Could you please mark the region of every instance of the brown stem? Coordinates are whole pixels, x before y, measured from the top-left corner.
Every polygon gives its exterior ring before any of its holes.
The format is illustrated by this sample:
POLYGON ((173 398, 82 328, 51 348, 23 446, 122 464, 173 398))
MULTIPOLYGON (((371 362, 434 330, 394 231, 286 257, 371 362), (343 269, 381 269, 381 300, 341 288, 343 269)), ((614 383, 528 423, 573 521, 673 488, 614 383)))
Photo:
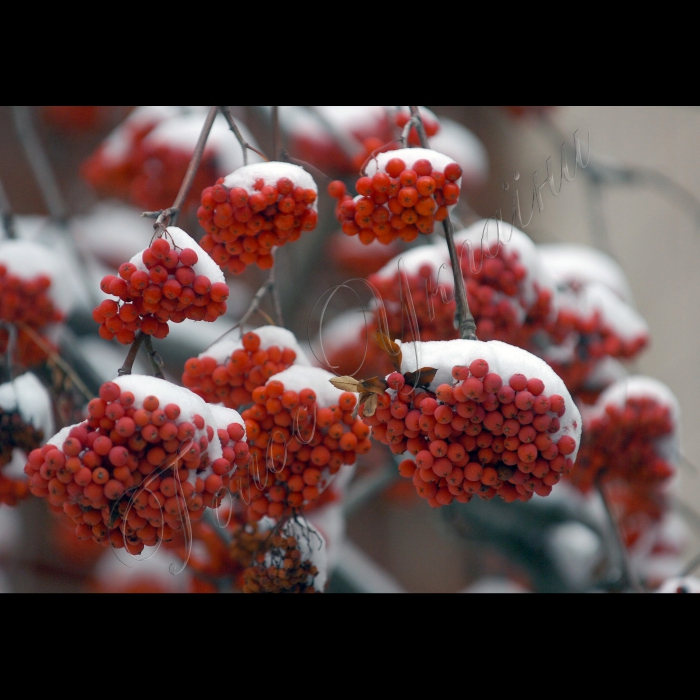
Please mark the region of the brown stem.
POLYGON ((152 366, 156 377, 161 379, 165 378, 161 368, 162 368, 164 364, 162 359, 160 356, 155 350, 152 343, 152 336, 147 335, 144 343, 152 366))
POLYGON ((272 139, 273 143, 272 148, 274 158, 278 158, 282 144, 279 114, 279 106, 272 106, 272 139))
POLYGON ((163 210, 159 216, 154 227, 162 226, 175 225, 179 214, 192 186, 196 173, 201 163, 206 143, 218 110, 218 106, 211 106, 206 118, 200 134, 191 160, 179 191, 174 203, 169 209, 163 210))
POLYGON ((319 169, 308 162, 302 160, 291 156, 284 146, 280 151, 280 160, 284 162, 288 162, 299 166, 303 168, 312 175, 315 181, 325 182, 326 187, 331 181, 331 178, 319 169))
MULTIPOLYGON (((457 325, 462 339, 477 340, 476 331, 476 323, 468 305, 465 286, 459 259, 454 241, 454 229, 449 215, 442 221, 451 262, 455 286, 455 296, 457 311, 457 325)), ((416 127, 422 147, 427 149, 429 146, 426 132, 417 106, 410 106, 411 116, 416 122, 416 127)))
POLYGON ((635 592, 640 593, 645 592, 639 583, 631 568, 625 547, 618 527, 617 520, 614 514, 610 503, 607 497, 604 484, 602 480, 603 473, 601 472, 596 479, 595 484, 602 501, 616 545, 621 572, 620 583, 627 588, 635 592))
POLYGON ((281 305, 279 295, 278 285, 275 282, 276 276, 275 272, 276 268, 276 254, 278 249, 274 248, 272 252, 273 261, 273 265, 270 269, 268 280, 268 283, 272 300, 274 311, 277 323, 280 327, 284 327, 281 305))
POLYGON ((14 229, 14 216, 7 196, 1 180, 0 181, 0 217, 2 220, 2 224, 8 239, 16 239, 16 233, 14 229))
POLYGON ((308 106, 304 108, 311 112, 318 121, 335 140, 338 146, 341 148, 348 159, 354 158, 361 150, 361 144, 356 140, 345 132, 337 128, 335 124, 328 119, 314 106, 308 106))
POLYGON ((245 140, 237 126, 230 111, 230 106, 219 106, 219 109, 223 115, 238 141, 243 151, 243 159, 244 165, 247 165, 247 150, 251 150, 260 156, 266 161, 270 160, 263 153, 252 146, 245 140))
POLYGON ((133 365, 141 345, 146 337, 146 336, 142 331, 138 331, 128 353, 123 365, 118 371, 118 376, 131 375, 133 365))
POLYGON ((86 399, 91 400, 94 396, 87 387, 71 366, 67 364, 35 330, 29 326, 19 323, 18 327, 29 335, 32 339, 49 357, 53 361, 68 375, 78 389, 86 399))
POLYGON ((12 382, 14 378, 14 359, 17 337, 17 327, 12 323, 0 320, 0 328, 4 328, 7 332, 8 336, 5 354, 5 360, 8 377, 8 381, 12 382))
POLYGON ((58 222, 66 222, 68 218, 68 209, 58 186, 55 175, 34 127, 30 107, 13 107, 13 114, 16 131, 36 180, 40 188, 50 216, 58 222))

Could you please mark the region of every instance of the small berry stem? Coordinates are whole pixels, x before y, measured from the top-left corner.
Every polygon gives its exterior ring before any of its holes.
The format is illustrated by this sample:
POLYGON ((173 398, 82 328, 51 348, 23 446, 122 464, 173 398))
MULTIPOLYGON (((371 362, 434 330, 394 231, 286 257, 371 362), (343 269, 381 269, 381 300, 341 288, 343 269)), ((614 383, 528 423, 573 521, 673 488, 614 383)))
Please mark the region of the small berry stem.
POLYGON ((243 152, 243 159, 244 165, 248 165, 247 154, 247 150, 251 150, 263 158, 264 160, 269 162, 269 160, 263 153, 252 146, 244 139, 233 118, 229 106, 219 106, 219 109, 223 115, 242 148, 243 152))
POLYGON ((601 477, 605 474, 602 470, 596 478, 595 484, 602 501, 616 545, 619 562, 621 571, 620 580, 621 585, 635 592, 640 593, 645 592, 637 580, 632 571, 624 544, 622 540, 615 515, 613 513, 611 505, 607 497, 604 484, 601 477))
POLYGON ((17 324, 19 328, 32 338, 32 339, 48 356, 55 364, 61 368, 66 375, 70 377, 73 382, 78 389, 88 401, 94 398, 94 394, 90 391, 82 380, 71 366, 66 362, 51 347, 33 328, 24 324, 17 324))
POLYGON ((118 376, 131 375, 133 365, 141 345, 146 337, 146 334, 139 330, 136 334, 127 356, 122 366, 118 371, 118 376))
POLYGON ((17 336, 17 327, 12 323, 0 320, 0 328, 6 329, 8 336, 5 354, 5 364, 9 382, 12 382, 14 378, 14 366, 13 359, 15 352, 17 336))
POLYGON ((325 188, 331 182, 332 178, 313 165, 305 161, 292 157, 284 146, 280 151, 280 160, 284 162, 288 162, 302 167, 313 176, 314 180, 324 182, 325 188))
POLYGON ((68 219, 68 209, 57 183, 55 175, 34 127, 32 116, 29 107, 13 107, 13 114, 16 131, 35 178, 40 188, 50 216, 59 223, 66 223, 68 219))
MULTIPOLYGON (((457 317, 457 326, 461 339, 477 340, 476 331, 476 324, 468 304, 464 282, 459 259, 454 241, 454 228, 449 215, 443 221, 445 237, 449 252, 455 286, 455 294, 457 317)), ((417 106, 410 106, 412 119, 416 119, 416 127, 422 147, 428 149, 429 145, 426 132, 417 106)))
POLYGON ((279 106, 272 106, 272 145, 273 157, 276 158, 281 151, 282 142, 280 125, 279 114, 279 106))
POLYGON ((164 210, 159 217, 154 227, 160 224, 167 226, 176 224, 178 216, 189 192, 202 159, 207 140, 219 108, 216 106, 211 106, 206 118, 196 145, 194 152, 176 199, 171 208, 164 210))
POLYGON ((152 336, 147 335, 144 343, 152 366, 156 377, 161 379, 165 379, 164 375, 161 369, 164 365, 162 358, 155 350, 152 343, 152 336))
POLYGON ((2 220, 2 224, 8 239, 16 239, 16 234, 14 228, 14 216, 7 196, 1 180, 0 181, 0 217, 2 220))
MULTIPOLYGON (((274 263, 269 271, 268 283, 276 320, 279 327, 284 327, 284 323, 279 295, 278 285, 276 283, 276 279, 275 270, 276 266, 274 263)), ((271 253, 273 259, 276 257, 277 249, 273 249, 271 253)))
MULTIPOLYGON (((413 126, 418 126, 419 120, 414 114, 405 125, 400 137, 403 149, 408 147, 407 142, 410 131, 413 126)), ((426 136, 426 143, 427 141, 427 134, 426 136)))

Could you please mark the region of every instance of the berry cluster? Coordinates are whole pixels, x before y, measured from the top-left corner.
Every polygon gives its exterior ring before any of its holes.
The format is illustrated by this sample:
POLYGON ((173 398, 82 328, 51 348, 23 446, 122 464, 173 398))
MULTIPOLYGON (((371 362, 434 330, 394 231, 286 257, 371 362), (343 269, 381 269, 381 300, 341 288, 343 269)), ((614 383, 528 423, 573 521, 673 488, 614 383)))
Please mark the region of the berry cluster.
POLYGON ((448 207, 456 204, 459 199, 462 168, 447 156, 428 149, 414 148, 381 153, 369 161, 366 168, 366 174, 358 180, 355 186, 359 196, 354 198, 347 194, 345 184, 341 181, 330 182, 328 193, 338 200, 336 215, 346 235, 358 235, 360 240, 367 245, 376 240, 386 245, 398 238, 408 242, 416 239, 420 233, 429 234, 433 232, 435 222, 443 221, 448 215, 448 207))
POLYGON ((273 535, 270 541, 270 545, 274 550, 279 561, 269 565, 265 565, 265 552, 259 552, 255 555, 256 565, 247 567, 244 573, 244 585, 242 589, 244 593, 318 593, 312 582, 319 573, 317 568, 308 559, 304 561, 296 539, 290 536, 273 535))
MULTIPOLYGON (((324 591, 327 575, 327 559, 325 538, 307 521, 300 517, 274 527, 267 535, 264 547, 258 549, 253 556, 253 562, 243 572, 244 585, 242 589, 243 593, 320 593, 324 591)), ((263 528, 257 527, 258 532, 271 528, 268 521, 263 528)))
MULTIPOLYGON (((82 165, 81 172, 84 179, 101 195, 118 198, 143 209, 158 210, 171 206, 175 200, 192 158, 192 152, 205 115, 199 113, 185 114, 176 108, 143 107, 134 111, 82 165)), ((221 175, 216 149, 211 144, 215 139, 209 138, 190 193, 183 205, 186 209, 197 205, 197 192, 221 175)))
POLYGON ((372 427, 372 437, 388 445, 396 455, 409 451, 415 458, 404 460, 399 467, 400 475, 412 479, 418 493, 435 508, 453 501, 468 502, 475 494, 486 501, 496 495, 508 502, 518 499, 528 501, 533 493, 546 497, 561 477, 572 469, 581 434, 580 415, 564 386, 544 363, 523 350, 494 341, 487 344, 479 341, 454 340, 434 343, 409 343, 402 346, 404 360, 417 349, 419 356, 436 359, 415 376, 394 372, 387 377, 389 390, 380 395, 375 413, 364 417, 364 422, 372 427), (469 364, 451 363, 451 382, 444 381, 446 364, 453 357, 475 357, 469 364), (427 386, 436 386, 435 390, 425 389, 419 374, 430 369, 436 378, 427 386), (511 371, 519 364, 528 374, 511 371), (509 371, 493 371, 499 365, 509 371), (484 359, 485 355, 493 357, 491 363, 484 359), (546 390, 548 385, 560 391, 546 390))
POLYGON ((247 466, 238 470, 231 480, 231 489, 248 505, 247 518, 254 522, 266 516, 277 519, 317 499, 343 464, 350 465, 356 461, 356 455, 368 452, 371 446, 368 427, 352 414, 357 400, 353 393, 341 391, 329 385, 328 381, 333 375, 319 368, 296 366, 276 375, 265 384, 251 392, 254 404, 241 414, 245 422, 251 458, 247 466))
POLYGON ((32 424, 25 421, 19 411, 6 411, 0 405, 0 504, 16 505, 18 501, 29 495, 29 489, 26 480, 13 478, 3 473, 2 469, 11 461, 14 449, 17 448, 27 453, 39 446, 43 438, 43 431, 35 428, 32 424))
POLYGON ((217 507, 222 488, 228 485, 232 470, 248 461, 248 448, 239 414, 229 409, 208 405, 189 391, 153 377, 129 375, 102 384, 98 397, 88 402, 88 420, 63 429, 41 448, 30 452, 25 468, 31 492, 62 508, 76 525, 76 533, 80 539, 92 539, 103 546, 125 547, 130 553, 139 553, 145 546, 172 539, 174 532, 183 527, 183 516, 196 520, 203 514, 203 507, 217 507))
POLYGON ((181 383, 209 403, 221 403, 230 408, 237 409, 252 402, 252 391, 266 383, 269 378, 296 363, 308 364, 292 333, 280 328, 268 326, 245 333, 239 341, 222 340, 195 358, 190 358, 185 363, 181 383))
POLYGON ((168 321, 179 323, 187 319, 213 322, 226 312, 229 291, 221 271, 201 248, 181 229, 169 226, 164 237, 156 239, 150 246, 119 267, 119 277, 110 274, 103 278, 100 285, 103 292, 119 298, 123 303, 110 299, 103 300, 93 311, 93 319, 100 324, 99 335, 108 340, 115 338, 122 344, 131 344, 137 331, 162 339, 168 335, 168 321))
POLYGON ((677 440, 674 413, 675 401, 669 397, 667 389, 658 391, 656 382, 647 378, 632 377, 617 382, 602 393, 593 409, 585 418, 583 439, 575 468, 568 478, 583 492, 589 492, 599 477, 607 481, 619 480, 644 490, 657 486, 674 475, 672 440, 677 440))
MULTIPOLYGON (((43 273, 29 280, 9 271, 7 266, 0 261, 0 321, 25 325, 34 330, 41 330, 46 326, 63 320, 64 316, 56 307, 50 294, 51 278, 43 273)), ((38 364, 46 359, 46 354, 25 330, 19 326, 17 336, 16 360, 24 367, 38 364)), ((10 333, 6 328, 0 328, 0 353, 5 353, 10 333)))
POLYGON ((314 230, 317 222, 317 187, 312 177, 300 166, 282 162, 266 162, 242 167, 203 190, 201 196, 201 205, 197 211, 198 222, 206 232, 200 243, 219 266, 236 274, 240 273, 249 265, 255 263, 260 269, 268 269, 273 266, 272 252, 274 248, 298 239, 302 232, 314 230))

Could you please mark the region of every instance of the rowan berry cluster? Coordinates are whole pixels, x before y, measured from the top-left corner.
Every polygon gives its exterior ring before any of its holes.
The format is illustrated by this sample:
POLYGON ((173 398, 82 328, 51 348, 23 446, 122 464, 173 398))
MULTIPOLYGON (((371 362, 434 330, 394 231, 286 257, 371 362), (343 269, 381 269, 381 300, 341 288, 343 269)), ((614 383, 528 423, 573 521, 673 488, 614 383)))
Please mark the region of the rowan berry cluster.
POLYGON ((358 196, 354 198, 348 194, 344 183, 338 180, 331 182, 328 188, 329 194, 338 200, 336 214, 344 233, 350 236, 357 235, 362 242, 367 245, 376 240, 386 245, 399 238, 407 242, 415 240, 419 234, 429 234, 433 232, 435 223, 444 220, 448 215, 448 207, 455 205, 459 199, 462 170, 458 164, 444 155, 428 149, 412 148, 382 153, 371 159, 365 169, 366 174, 357 181, 355 186, 358 196))
MULTIPOLYGON (((38 364, 46 359, 46 353, 21 326, 25 325, 34 330, 40 331, 50 324, 64 320, 64 314, 56 307, 50 294, 51 278, 44 273, 28 279, 10 271, 6 265, 0 262, 0 320, 18 325, 17 346, 14 359, 21 365, 26 367, 38 364)), ((6 352, 9 335, 7 328, 0 328, 0 353, 6 352)))
MULTIPOLYGON (((192 138, 184 138, 178 134, 166 134, 161 138, 154 138, 162 125, 169 128, 173 122, 177 132, 183 131, 178 121, 185 123, 188 118, 195 117, 193 125, 198 132, 201 128, 201 119, 196 115, 185 115, 175 108, 141 107, 134 111, 81 166, 81 175, 98 193, 104 196, 117 198, 144 209, 157 210, 171 206, 175 200, 192 157, 192 149, 196 142, 197 133, 193 133, 192 138)), ((192 192, 196 193, 220 175, 221 171, 218 165, 216 150, 208 146, 204 152, 200 166, 195 175, 192 192)), ((197 194, 190 194, 184 203, 187 208, 197 204, 197 194)))
POLYGON ((160 339, 165 338, 169 331, 168 322, 180 323, 186 319, 213 322, 226 312, 229 289, 220 270, 203 250, 181 228, 169 227, 162 238, 158 238, 147 248, 119 267, 119 276, 108 275, 103 278, 100 286, 103 292, 119 298, 122 303, 109 299, 102 301, 93 311, 93 319, 100 324, 99 335, 106 340, 116 339, 123 344, 132 344, 137 330, 160 339))
MULTIPOLYGON (((609 481, 619 480, 644 490, 668 480, 675 472, 672 457, 673 450, 666 446, 676 433, 673 403, 653 390, 645 394, 637 393, 625 397, 621 392, 635 390, 639 378, 629 378, 613 385, 601 395, 590 415, 585 417, 583 438, 575 469, 570 476, 571 482, 584 492, 589 492, 599 478, 609 481)), ((645 378, 645 384, 652 381, 645 378)))
POLYGON ((404 460, 398 468, 402 476, 412 479, 418 493, 435 508, 455 501, 466 503, 476 494, 485 501, 497 495, 507 502, 530 499, 534 493, 544 497, 573 466, 581 434, 580 415, 564 386, 545 364, 522 350, 494 341, 489 342, 457 340, 448 342, 403 344, 404 359, 412 346, 435 356, 451 343, 450 356, 458 353, 465 358, 477 356, 467 364, 452 364, 450 382, 443 381, 445 370, 439 370, 430 386, 437 386, 434 390, 422 388, 420 379, 394 372, 386 378, 390 390, 379 396, 376 412, 362 419, 372 427, 372 437, 388 445, 396 455, 409 451, 415 458, 404 460), (499 365, 499 352, 510 357, 502 366, 514 366, 519 361, 524 368, 539 368, 540 379, 536 374, 502 373, 493 370, 482 355, 489 353, 499 365), (546 391, 547 385, 556 386, 561 393, 546 391))
POLYGON ((264 547, 258 549, 254 555, 253 562, 243 573, 244 584, 242 589, 243 593, 320 593, 324 590, 327 577, 326 569, 327 563, 324 539, 313 526, 302 518, 285 522, 280 528, 274 528, 267 536, 264 547))
POLYGON ((138 554, 145 546, 172 539, 175 532, 183 527, 185 516, 195 521, 202 516, 204 507, 218 507, 222 487, 228 486, 232 470, 248 461, 248 448, 240 416, 230 409, 208 405, 189 391, 153 377, 129 375, 102 384, 98 397, 88 402, 88 420, 63 429, 41 448, 30 452, 25 468, 31 492, 62 508, 76 525, 76 535, 82 539, 92 539, 103 546, 124 547, 132 554, 138 554))
POLYGON ((185 363, 181 383, 209 403, 221 403, 230 408, 237 409, 244 405, 252 403, 252 391, 264 384, 274 375, 297 363, 308 364, 292 333, 281 328, 266 326, 244 334, 239 341, 221 340, 195 358, 190 358, 185 363))
POLYGON ((19 411, 7 411, 0 407, 0 503, 13 506, 29 495, 29 489, 25 479, 13 478, 3 473, 2 469, 11 461, 14 449, 20 449, 27 453, 40 446, 43 436, 43 431, 37 429, 30 423, 26 422, 19 411))
POLYGON ((198 222, 206 232, 200 243, 222 269, 238 274, 253 263, 263 270, 273 266, 272 252, 274 248, 298 239, 302 233, 314 230, 317 222, 317 187, 312 177, 300 166, 282 162, 267 162, 241 167, 223 179, 219 178, 214 186, 203 188, 201 196, 201 205, 197 211, 198 222))
POLYGON ((356 455, 368 452, 371 446, 368 427, 352 414, 357 400, 352 392, 342 392, 327 384, 331 374, 319 368, 295 366, 278 374, 252 392, 253 405, 241 414, 245 422, 251 457, 250 462, 242 469, 237 470, 231 481, 231 491, 248 504, 247 517, 252 522, 267 516, 277 519, 317 499, 343 465, 352 465, 356 460, 356 455))

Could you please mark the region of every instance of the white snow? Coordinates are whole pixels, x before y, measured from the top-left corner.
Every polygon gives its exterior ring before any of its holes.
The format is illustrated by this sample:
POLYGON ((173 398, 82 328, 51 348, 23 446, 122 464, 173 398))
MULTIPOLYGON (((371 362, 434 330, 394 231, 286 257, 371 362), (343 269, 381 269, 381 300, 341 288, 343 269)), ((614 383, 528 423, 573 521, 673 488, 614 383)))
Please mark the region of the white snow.
MULTIPOLYGON (((212 284, 218 282, 225 282, 225 277, 223 271, 192 237, 183 230, 178 227, 171 227, 166 228, 167 235, 162 236, 169 244, 171 250, 175 247, 182 249, 189 248, 195 251, 198 257, 198 261, 192 268, 196 275, 203 275, 207 277, 212 284)), ((148 271, 148 267, 143 263, 142 256, 145 248, 131 258, 129 262, 133 263, 138 270, 148 271)))
POLYGON ((596 532, 585 524, 573 520, 552 526, 545 531, 545 545, 551 555, 560 574, 573 589, 580 590, 588 589, 594 582, 596 569, 603 561, 606 555, 604 543, 596 532))
POLYGON ((558 284, 568 284, 575 283, 584 284, 592 282, 602 283, 614 292, 624 301, 633 306, 634 304, 633 295, 626 276, 619 264, 609 255, 600 250, 593 247, 581 244, 565 243, 537 244, 542 263, 558 284))
POLYGON ((700 593, 700 579, 693 576, 675 576, 677 577, 670 578, 663 582, 656 591, 656 593, 677 593, 679 588, 685 589, 680 592, 693 593, 700 593))
MULTIPOLYGON (((227 188, 242 187, 250 194, 255 193, 254 184, 258 179, 262 179, 267 184, 275 186, 279 179, 285 177, 290 179, 295 185, 307 189, 311 189, 318 194, 318 188, 312 176, 300 166, 291 163, 272 161, 250 164, 239 168, 227 175, 223 183, 227 188)), ((310 206, 313 211, 318 211, 318 197, 310 206)))
POLYGON ((237 424, 243 427, 244 434, 243 441, 247 440, 245 423, 240 414, 235 410, 221 405, 213 404, 209 404, 209 410, 210 410, 215 422, 214 424, 216 428, 226 430, 230 424, 237 424))
POLYGON ((307 388, 312 389, 316 394, 316 403, 319 408, 328 407, 332 405, 337 405, 340 397, 343 392, 334 386, 329 381, 337 376, 319 367, 309 367, 295 365, 273 376, 272 379, 282 382, 286 390, 291 390, 297 392, 307 388))
POLYGON ((47 390, 37 377, 32 372, 26 372, 10 382, 0 385, 0 407, 7 411, 13 411, 18 410, 23 420, 32 425, 38 430, 42 430, 45 438, 54 433, 53 402, 47 390))
MULTIPOLYGON (((311 363, 299 344, 294 334, 290 331, 282 327, 268 325, 257 328, 252 331, 260 337, 260 348, 266 349, 272 346, 276 346, 282 349, 287 348, 294 350, 296 354, 295 365, 310 366, 311 363)), ((215 359, 218 364, 225 364, 235 350, 243 348, 242 338, 236 338, 225 337, 199 354, 199 358, 207 356, 215 359)))
POLYGON ((613 291, 608 287, 596 282, 584 284, 578 297, 578 313, 585 317, 593 315, 596 311, 601 314, 604 325, 612 330, 623 340, 632 341, 649 334, 649 326, 645 320, 631 305, 624 301, 613 291))
POLYGON ((432 270, 431 284, 434 284, 439 274, 439 282, 453 288, 454 284, 448 250, 446 242, 438 238, 434 244, 423 244, 402 252, 390 260, 378 271, 371 277, 384 278, 392 277, 402 270, 410 275, 418 274, 421 267, 427 265, 432 270))

